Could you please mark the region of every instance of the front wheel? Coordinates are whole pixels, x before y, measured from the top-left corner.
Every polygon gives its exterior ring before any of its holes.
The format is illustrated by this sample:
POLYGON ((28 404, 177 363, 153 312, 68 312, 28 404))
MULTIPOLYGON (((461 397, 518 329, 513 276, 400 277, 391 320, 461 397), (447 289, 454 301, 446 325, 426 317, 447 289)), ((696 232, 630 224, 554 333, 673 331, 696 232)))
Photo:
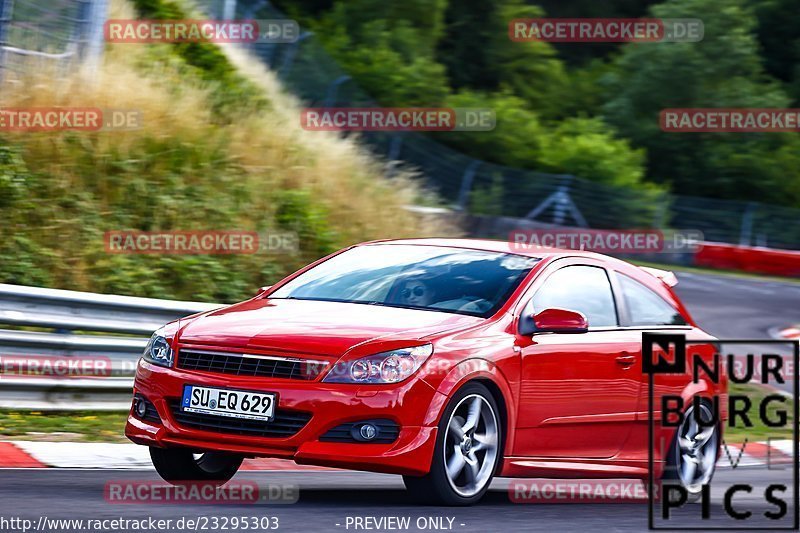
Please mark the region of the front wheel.
POLYGON ((469 383, 457 392, 448 405, 439 423, 436 444, 430 473, 422 477, 404 476, 405 485, 410 492, 423 498, 426 503, 435 503, 447 505, 469 505, 479 501, 488 489, 500 461, 502 446, 502 431, 497 404, 488 389, 480 383, 469 383))
POLYGON ((151 447, 150 452, 151 459, 156 470, 163 479, 172 484, 177 484, 198 481, 221 485, 230 480, 238 470, 243 460, 243 456, 224 452, 212 452, 196 453, 190 450, 181 448, 167 449, 151 447))

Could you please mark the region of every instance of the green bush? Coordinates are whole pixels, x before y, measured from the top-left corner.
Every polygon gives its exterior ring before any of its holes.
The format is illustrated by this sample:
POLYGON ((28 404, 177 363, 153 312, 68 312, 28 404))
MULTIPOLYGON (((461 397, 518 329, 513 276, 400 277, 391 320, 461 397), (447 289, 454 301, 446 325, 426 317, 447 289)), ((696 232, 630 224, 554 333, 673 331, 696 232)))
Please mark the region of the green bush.
MULTIPOLYGON (((259 109, 267 106, 268 102, 256 86, 239 74, 215 44, 203 42, 195 43, 174 43, 169 46, 202 80, 213 82, 214 92, 213 108, 219 118, 226 122, 235 120, 243 111, 248 112, 254 108, 259 109)), ((186 12, 176 3, 169 0, 132 0, 140 18, 146 19, 165 20, 188 19, 186 12)))
POLYGON ((19 151, 10 146, 0 145, 0 209, 9 207, 24 195, 26 182, 29 178, 26 166, 19 151))

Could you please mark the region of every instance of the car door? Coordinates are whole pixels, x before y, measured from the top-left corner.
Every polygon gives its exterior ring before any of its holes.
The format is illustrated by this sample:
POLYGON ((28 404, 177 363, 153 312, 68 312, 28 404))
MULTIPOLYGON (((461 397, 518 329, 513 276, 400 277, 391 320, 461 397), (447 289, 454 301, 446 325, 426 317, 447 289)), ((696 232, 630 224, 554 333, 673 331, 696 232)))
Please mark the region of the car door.
MULTIPOLYGON (((690 325, 677 307, 644 283, 621 271, 616 271, 612 275, 621 311, 621 323, 628 332, 641 342, 643 333, 682 334, 687 336, 687 349, 688 353, 710 354, 715 352, 715 346, 702 340, 711 338, 704 332, 690 325)), ((682 374, 660 374, 655 376, 653 395, 654 419, 657 425, 660 418, 660 398, 664 395, 674 396, 681 395, 687 384, 687 376, 682 374)), ((649 375, 641 374, 642 383, 638 411, 638 423, 633 426, 633 432, 630 437, 632 442, 642 443, 642 448, 637 452, 644 458, 648 452, 644 446, 648 441, 648 429, 649 375)), ((662 457, 669 442, 656 443, 656 458, 662 457)), ((632 449, 633 454, 638 450, 632 449)))
POLYGON ((641 384, 641 338, 619 328, 619 315, 609 273, 599 261, 584 258, 558 261, 546 270, 532 286, 532 296, 521 312, 521 316, 529 316, 546 308, 558 307, 582 312, 588 319, 589 331, 585 333, 538 333, 517 339, 521 360, 521 377, 517 426, 514 454, 522 457, 607 458, 616 455, 624 445, 635 419, 641 384))

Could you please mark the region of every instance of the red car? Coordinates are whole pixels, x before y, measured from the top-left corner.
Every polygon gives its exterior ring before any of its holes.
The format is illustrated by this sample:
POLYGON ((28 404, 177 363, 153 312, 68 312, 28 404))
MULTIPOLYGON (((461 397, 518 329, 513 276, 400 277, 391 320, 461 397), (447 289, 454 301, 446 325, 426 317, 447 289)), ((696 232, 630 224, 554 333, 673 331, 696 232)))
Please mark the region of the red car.
MULTIPOLYGON (((406 487, 433 502, 455 505, 473 504, 486 492, 493 477, 646 478, 648 474, 648 375, 642 369, 642 332, 686 333, 692 351, 711 354, 715 339, 697 327, 671 289, 669 272, 651 271, 596 253, 537 248, 521 251, 496 241, 423 239, 372 242, 354 246, 321 259, 244 302, 171 322, 153 335, 137 367, 133 404, 125 432, 130 440, 149 447, 158 474, 171 483, 199 479, 222 484, 234 475, 245 457, 279 457, 309 464, 403 475, 406 487)), ((694 496, 713 475, 723 423, 704 429, 689 415, 679 428, 656 425, 656 439, 665 444, 655 449, 655 474, 675 478, 694 496)), ((694 384, 688 374, 657 375, 656 394, 681 394, 690 413, 696 395, 703 420, 713 420, 711 397, 723 394, 725 385, 703 381, 694 384)))

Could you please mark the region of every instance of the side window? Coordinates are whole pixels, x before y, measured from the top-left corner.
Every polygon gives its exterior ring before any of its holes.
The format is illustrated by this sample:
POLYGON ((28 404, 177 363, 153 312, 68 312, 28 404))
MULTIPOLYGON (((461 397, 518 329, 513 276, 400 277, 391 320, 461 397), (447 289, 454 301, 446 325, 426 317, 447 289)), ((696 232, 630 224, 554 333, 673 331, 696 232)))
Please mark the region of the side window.
POLYGON ((606 271, 599 267, 576 265, 562 268, 550 275, 532 299, 533 308, 530 312, 536 312, 549 308, 557 307, 581 312, 586 316, 590 327, 618 326, 616 308, 610 283, 606 271))
POLYGON ((683 316, 674 307, 653 291, 637 281, 621 273, 618 276, 632 325, 637 326, 670 325, 686 325, 687 323, 683 316))

